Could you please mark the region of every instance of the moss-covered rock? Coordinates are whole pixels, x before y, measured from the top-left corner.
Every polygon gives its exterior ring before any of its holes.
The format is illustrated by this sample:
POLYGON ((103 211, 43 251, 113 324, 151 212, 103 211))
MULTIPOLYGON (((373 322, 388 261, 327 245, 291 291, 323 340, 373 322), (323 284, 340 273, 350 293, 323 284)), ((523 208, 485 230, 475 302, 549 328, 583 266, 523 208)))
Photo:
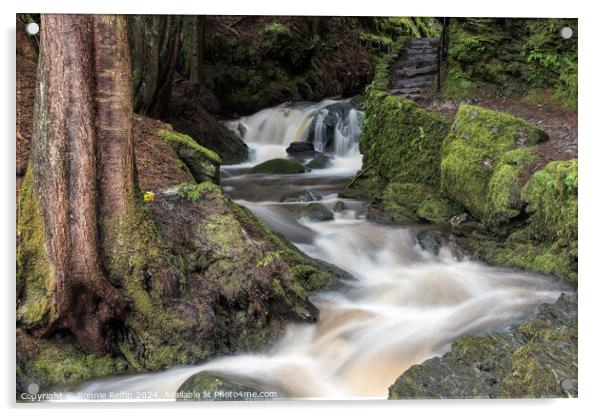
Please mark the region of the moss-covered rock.
POLYGON ((421 183, 437 187, 439 182, 440 149, 451 123, 442 115, 429 111, 418 106, 412 101, 382 92, 373 91, 364 104, 365 114, 360 140, 360 149, 364 157, 365 165, 374 165, 375 173, 388 181, 395 180, 399 182, 421 183))
POLYGON ((200 182, 205 181, 210 181, 219 185, 221 158, 214 152, 201 146, 193 139, 189 136, 172 130, 167 125, 166 128, 158 130, 157 135, 169 144, 173 148, 189 169, 196 181, 200 182))
POLYGON ((515 230, 505 239, 469 239, 464 242, 475 258, 499 265, 514 267, 552 274, 573 284, 577 284, 578 259, 578 183, 577 160, 551 162, 542 169, 535 172, 521 190, 520 195, 523 202, 527 204, 526 211, 528 218, 522 228, 515 230))
POLYGON ((412 101, 376 90, 372 90, 364 104, 365 116, 360 139, 360 149, 364 156, 363 168, 341 196, 355 198, 369 198, 375 202, 375 214, 380 218, 395 222, 402 222, 423 220, 435 222, 446 221, 458 212, 458 207, 439 193, 440 163, 441 147, 451 124, 444 116, 419 107, 412 101))
POLYGON ((275 398, 269 398, 262 394, 262 387, 256 387, 249 383, 243 382, 235 382, 211 372, 203 371, 190 377, 178 388, 177 397, 177 401, 248 401, 269 400, 275 398))
POLYGON ((385 212, 392 218, 394 223, 401 223, 423 221, 434 223, 441 223, 449 221, 452 217, 462 212, 462 208, 457 204, 443 197, 431 186, 424 184, 391 182, 384 189, 382 200, 382 206, 385 212))
POLYGON ((485 336, 465 336, 454 342, 450 351, 441 357, 435 357, 408 369, 389 389, 389 399, 422 398, 522 398, 577 397, 577 302, 575 296, 563 294, 555 304, 542 304, 533 320, 512 327, 508 330, 496 332, 485 336))
POLYGON ((290 160, 281 158, 278 158, 266 161, 265 161, 252 167, 250 171, 253 174, 271 174, 276 175, 295 174, 304 173, 307 169, 301 164, 295 161, 290 160))
POLYGON ((99 357, 84 353, 77 348, 75 340, 70 337, 56 337, 49 339, 40 339, 31 337, 21 329, 17 329, 17 392, 27 392, 27 386, 33 383, 37 384, 42 390, 53 387, 69 385, 81 380, 100 377, 112 374, 124 373, 131 369, 125 359, 108 355, 99 357))
POLYGON ((469 105, 462 105, 458 110, 452 127, 441 149, 441 189, 450 198, 461 204, 475 217, 490 227, 495 228, 507 223, 520 214, 521 202, 519 191, 522 187, 521 174, 524 168, 535 159, 531 147, 547 138, 545 133, 523 120, 507 114, 469 105))

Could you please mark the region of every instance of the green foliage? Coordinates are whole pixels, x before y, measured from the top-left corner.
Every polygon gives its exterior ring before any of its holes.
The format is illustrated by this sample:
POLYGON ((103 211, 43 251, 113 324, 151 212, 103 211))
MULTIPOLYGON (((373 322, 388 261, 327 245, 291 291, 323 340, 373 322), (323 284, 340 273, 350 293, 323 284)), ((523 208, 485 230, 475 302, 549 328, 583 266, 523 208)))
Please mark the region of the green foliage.
POLYGON ((276 174, 280 175, 285 174, 296 174, 303 173, 307 170, 303 165, 297 162, 281 158, 266 161, 254 166, 250 171, 250 173, 255 174, 276 174))
POLYGON ((375 24, 376 30, 380 33, 388 35, 397 38, 403 36, 413 37, 417 38, 424 37, 432 37, 437 35, 441 28, 439 23, 435 18, 427 17, 375 17, 373 18, 375 24))
POLYGON ((577 103, 577 19, 537 19, 457 18, 452 20, 450 28, 449 59, 449 68, 443 91, 449 97, 459 99, 487 92, 499 95, 513 95, 518 94, 529 95, 538 90, 551 90, 556 101, 563 107, 575 108, 577 103), (560 35, 560 29, 566 26, 573 28, 573 36, 569 39, 563 39, 560 35))
POLYGON ((359 38, 360 42, 375 53, 381 54, 390 52, 393 44, 393 40, 389 37, 382 35, 378 35, 364 32, 359 34, 359 38))

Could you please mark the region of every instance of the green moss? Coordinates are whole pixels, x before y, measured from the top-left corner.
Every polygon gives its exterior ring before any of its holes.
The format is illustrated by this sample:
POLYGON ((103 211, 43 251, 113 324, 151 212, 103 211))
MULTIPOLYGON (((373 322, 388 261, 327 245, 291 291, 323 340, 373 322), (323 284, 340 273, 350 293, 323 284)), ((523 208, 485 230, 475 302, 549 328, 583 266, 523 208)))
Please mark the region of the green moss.
POLYGON ((526 270, 554 275, 573 284, 577 282, 577 241, 561 246, 562 242, 546 243, 540 243, 517 237, 522 232, 516 232, 503 241, 484 239, 470 240, 466 243, 471 250, 473 258, 487 262, 495 265, 518 268, 526 270))
POLYGON ((373 166, 375 174, 389 181, 395 179, 399 182, 421 183, 437 187, 439 182, 440 149, 443 141, 449 129, 450 124, 444 116, 421 108, 411 101, 400 97, 390 95, 382 92, 373 91, 364 104, 365 114, 360 140, 360 146, 364 159, 364 166, 373 166))
POLYGON ((207 217, 203 223, 203 228, 205 231, 209 240, 220 246, 223 250, 227 250, 231 248, 240 248, 245 244, 240 223, 231 215, 227 214, 216 214, 207 217))
POLYGON ((96 378, 108 375, 126 372, 129 368, 127 363, 124 359, 112 357, 108 355, 99 357, 82 353, 71 343, 65 340, 35 340, 35 354, 25 365, 28 378, 30 382, 34 382, 44 389, 60 386, 65 386, 85 379, 96 378))
POLYGON ((303 165, 295 161, 288 160, 286 159, 279 158, 266 161, 254 166, 250 171, 253 174, 275 174, 279 175, 286 174, 296 174, 303 173, 307 170, 303 165))
POLYGON ((562 239, 567 242, 576 241, 578 236, 578 178, 577 159, 566 161, 553 161, 540 170, 534 173, 522 190, 521 196, 527 205, 527 212, 530 216, 528 231, 529 236, 535 240, 549 242, 562 239))
POLYGON ((452 127, 441 149, 441 188, 446 195, 464 206, 478 219, 485 220, 491 217, 497 221, 498 213, 489 213, 490 209, 502 208, 506 215, 508 200, 506 196, 513 188, 511 179, 517 179, 520 169, 529 161, 529 156, 524 152, 514 152, 504 159, 504 155, 509 151, 534 145, 546 138, 543 132, 522 119, 507 114, 469 105, 461 105, 458 111, 452 127), (498 165, 502 170, 494 179, 493 190, 490 196, 489 187, 490 181, 498 165), (493 198, 491 205, 489 197, 493 198))
POLYGON ((446 221, 458 212, 458 207, 439 194, 440 162, 441 147, 450 127, 450 122, 442 115, 423 109, 411 101, 376 90, 371 90, 364 104, 366 114, 364 119, 360 141, 360 148, 364 158, 364 167, 346 190, 341 195, 346 197, 363 198, 381 202, 380 206, 391 219, 402 222, 423 220, 435 222, 446 221))
POLYGON ((179 184, 176 188, 180 197, 184 198, 190 202, 195 202, 199 200, 201 196, 210 194, 214 193, 221 194, 221 189, 216 185, 208 181, 205 181, 198 184, 179 184))
POLYGON ((436 223, 446 222, 453 216, 461 213, 461 208, 452 202, 439 195, 437 191, 432 187, 423 184, 392 182, 385 187, 382 199, 383 203, 382 206, 387 214, 392 216, 399 223, 423 220, 436 223))
POLYGON ((219 184, 221 159, 216 153, 206 148, 201 146, 193 139, 190 136, 166 129, 159 129, 156 134, 169 144, 188 167, 195 179, 199 182, 208 181, 219 184))
POLYGON ((507 224, 521 213, 523 206, 521 198, 521 189, 523 185, 521 174, 527 166, 537 159, 532 148, 520 148, 509 151, 503 155, 495 167, 488 184, 488 188, 486 216, 483 220, 486 225, 491 229, 496 230, 502 226, 507 224))
POLYGON ((54 296, 54 279, 46 248, 46 236, 43 217, 38 199, 45 196, 35 196, 33 189, 31 169, 28 169, 21 187, 19 199, 17 225, 17 235, 19 242, 16 255, 17 265, 16 277, 17 283, 17 320, 21 326, 32 327, 42 326, 53 321, 57 315, 54 296))
POLYGON ((449 67, 443 90, 446 96, 457 99, 461 99, 482 95, 530 95, 537 91, 551 90, 556 103, 571 110, 577 107, 577 59, 578 25, 576 19, 517 19, 489 18, 452 18, 450 28, 450 38, 448 50, 449 67), (569 39, 564 39, 559 35, 560 29, 567 26, 573 29, 573 36, 569 39))
POLYGON ((335 282, 332 275, 311 265, 305 264, 300 264, 291 268, 290 272, 295 282, 298 282, 306 291, 310 292, 318 290, 324 290, 332 287, 335 282))

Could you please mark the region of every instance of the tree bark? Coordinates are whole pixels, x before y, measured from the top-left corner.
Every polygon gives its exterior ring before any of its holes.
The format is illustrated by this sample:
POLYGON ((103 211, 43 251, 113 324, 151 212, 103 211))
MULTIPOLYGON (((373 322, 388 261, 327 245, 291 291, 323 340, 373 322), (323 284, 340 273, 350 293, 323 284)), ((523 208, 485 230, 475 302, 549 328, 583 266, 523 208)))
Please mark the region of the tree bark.
POLYGON ((134 71, 133 75, 134 95, 134 110, 138 113, 157 118, 166 118, 175 74, 179 44, 179 38, 182 25, 182 16, 135 15, 128 17, 129 28, 128 32, 134 71))
POLYGON ((117 217, 125 215, 134 197, 134 176, 132 131, 131 74, 125 17, 121 16, 63 15, 42 15, 41 39, 32 141, 31 163, 33 196, 39 199, 45 228, 46 247, 53 273, 57 320, 40 332, 47 332, 56 327, 69 328, 86 352, 102 354, 112 350, 112 327, 122 318, 126 305, 116 288, 108 281, 104 271, 102 253, 111 258, 111 243, 109 229, 117 217))

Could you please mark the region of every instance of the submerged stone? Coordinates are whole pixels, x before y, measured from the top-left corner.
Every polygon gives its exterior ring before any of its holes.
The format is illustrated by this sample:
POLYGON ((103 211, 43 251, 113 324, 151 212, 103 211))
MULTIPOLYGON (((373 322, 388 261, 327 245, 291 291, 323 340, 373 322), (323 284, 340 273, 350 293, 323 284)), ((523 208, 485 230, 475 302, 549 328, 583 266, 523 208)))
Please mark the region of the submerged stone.
POLYGON ((417 234, 416 239, 417 242, 422 249, 436 256, 438 256, 441 247, 443 243, 442 239, 440 235, 432 231, 428 230, 422 230, 417 234))
POLYGON ((326 221, 333 220, 334 216, 331 210, 324 205, 320 203, 311 203, 305 207, 300 210, 299 216, 307 219, 311 221, 326 221))
POLYGON ((307 169, 301 164, 297 162, 281 158, 277 158, 263 162, 251 168, 250 173, 255 174, 272 174, 276 175, 297 174, 306 172, 307 169))
POLYGON ((231 381, 226 378, 206 371, 202 371, 190 377, 178 388, 176 401, 251 401, 270 400, 275 398, 266 397, 259 388, 254 387, 249 384, 231 381))

